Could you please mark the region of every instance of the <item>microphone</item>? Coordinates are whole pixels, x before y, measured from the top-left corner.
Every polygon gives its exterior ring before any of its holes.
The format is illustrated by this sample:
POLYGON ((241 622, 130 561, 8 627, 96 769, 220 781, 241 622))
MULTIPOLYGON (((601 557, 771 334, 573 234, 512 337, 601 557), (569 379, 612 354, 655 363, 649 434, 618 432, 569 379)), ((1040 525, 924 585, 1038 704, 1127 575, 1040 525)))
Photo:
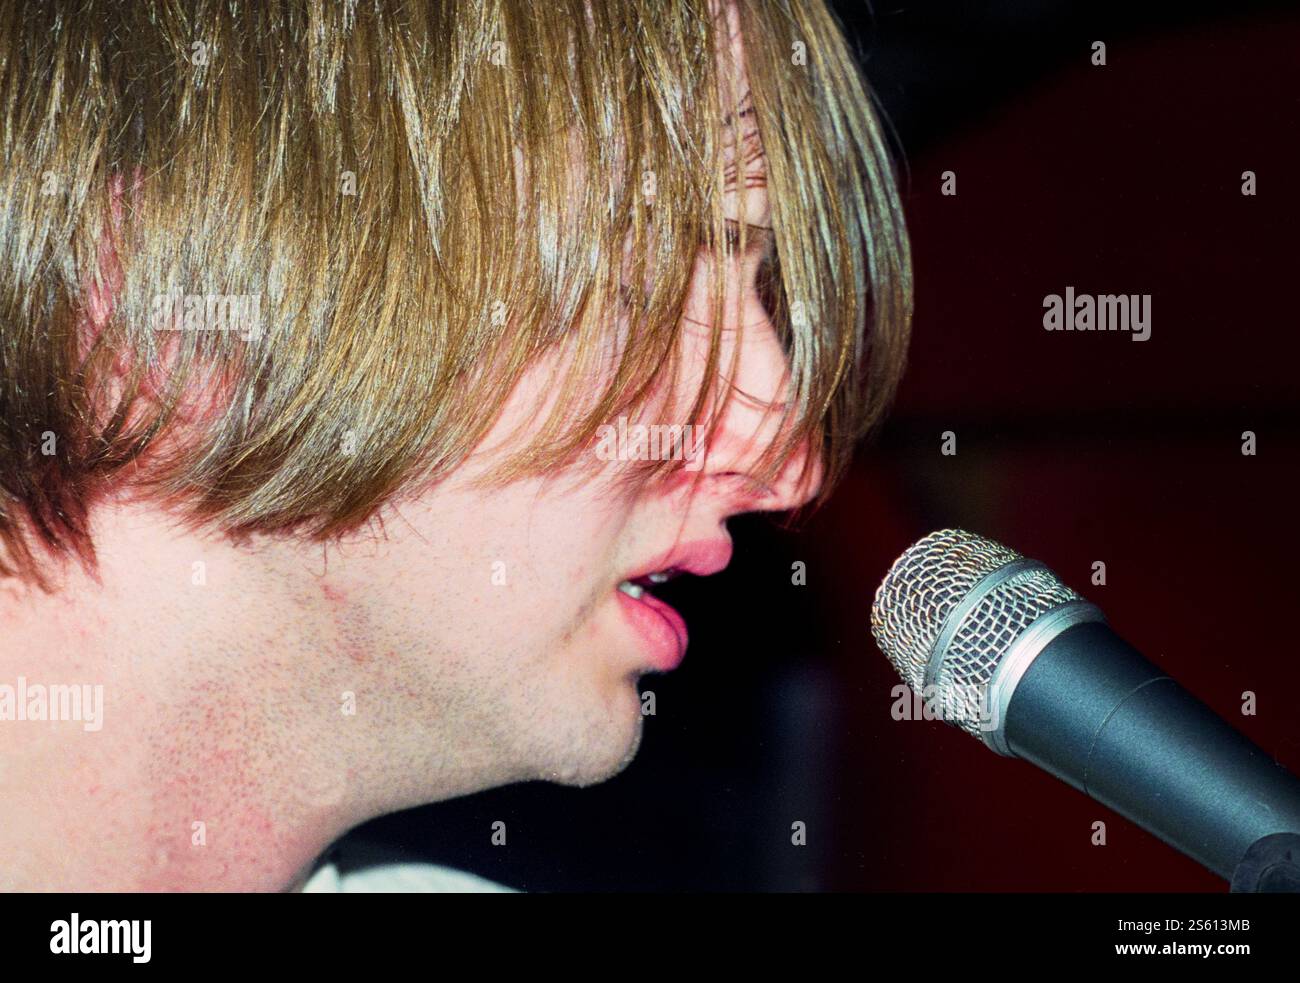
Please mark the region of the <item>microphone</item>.
POLYGON ((876 592, 871 617, 874 639, 907 684, 924 697, 927 709, 976 737, 999 754, 1029 760, 1228 880, 1254 844, 1267 835, 1300 834, 1300 781, 1110 630, 1099 610, 1068 587, 1048 568, 999 544, 963 530, 948 529, 924 536, 897 559, 876 592))

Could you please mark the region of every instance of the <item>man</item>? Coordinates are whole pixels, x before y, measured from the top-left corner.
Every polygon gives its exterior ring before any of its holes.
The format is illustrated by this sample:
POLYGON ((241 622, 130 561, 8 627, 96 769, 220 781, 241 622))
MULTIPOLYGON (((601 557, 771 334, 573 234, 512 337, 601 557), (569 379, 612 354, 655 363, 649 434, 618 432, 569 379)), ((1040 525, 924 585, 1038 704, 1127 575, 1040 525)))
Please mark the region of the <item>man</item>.
POLYGON ((888 403, 902 365, 911 305, 906 241, 886 153, 862 83, 833 18, 820 3, 500 2, 433 3, 47 3, 0 13, 4 283, 0 290, 0 626, 0 886, 12 890, 276 890, 301 884, 322 850, 354 825, 384 813, 521 780, 599 783, 630 763, 642 732, 637 679, 675 667, 686 648, 684 624, 652 591, 665 574, 717 572, 731 556, 725 519, 740 512, 793 510, 825 494, 852 445, 888 403))

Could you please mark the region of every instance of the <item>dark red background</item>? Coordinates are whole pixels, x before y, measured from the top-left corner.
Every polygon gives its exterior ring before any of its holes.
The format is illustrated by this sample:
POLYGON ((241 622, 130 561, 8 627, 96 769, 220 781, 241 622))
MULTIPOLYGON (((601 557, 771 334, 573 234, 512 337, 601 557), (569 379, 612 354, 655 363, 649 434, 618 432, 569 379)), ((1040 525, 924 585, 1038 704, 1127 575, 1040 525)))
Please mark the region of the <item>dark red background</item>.
MULTIPOLYGON (((1295 22, 1218 24, 1109 43, 1105 68, 1090 66, 1085 44, 1060 74, 914 161, 908 212, 916 256, 917 314, 912 363, 891 428, 817 527, 822 560, 843 590, 828 591, 828 614, 848 653, 868 652, 867 595, 846 585, 876 583, 895 555, 931 527, 965 525, 1044 561, 1105 610, 1114 628, 1285 765, 1300 773, 1300 668, 1288 630, 1297 602, 1297 537, 1296 260, 1300 32, 1295 22), (1042 298, 1071 284, 1079 292, 1152 294, 1152 338, 1139 344, 1123 334, 1067 334, 1042 330, 1042 298), (1257 171, 1258 196, 1241 196, 1241 171, 1257 171), (945 169, 957 172, 957 197, 937 193, 945 169), (939 454, 943 430, 957 433, 957 456, 939 454), (1108 585, 1090 585, 1091 563, 1106 561, 1108 585), (1241 455, 1242 431, 1257 433, 1258 456, 1241 455), (1257 693, 1258 715, 1243 717, 1241 694, 1257 693)), ((875 710, 874 695, 894 682, 885 660, 845 659, 836 668, 863 693, 866 713, 851 704, 841 718, 840 831, 845 841, 860 839, 860 867, 834 871, 834 886, 890 889, 1223 890, 1224 882, 1030 765, 999 759, 959 732, 935 723, 896 723, 875 710), (1090 824, 1108 823, 1108 846, 1090 846, 1090 824)))

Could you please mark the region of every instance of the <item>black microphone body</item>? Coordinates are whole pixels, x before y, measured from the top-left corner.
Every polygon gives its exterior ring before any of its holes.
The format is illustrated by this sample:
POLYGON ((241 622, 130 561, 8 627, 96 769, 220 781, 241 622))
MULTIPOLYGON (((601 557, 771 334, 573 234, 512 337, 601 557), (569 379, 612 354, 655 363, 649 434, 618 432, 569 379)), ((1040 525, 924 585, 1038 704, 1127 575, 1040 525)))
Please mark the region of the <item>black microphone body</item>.
POLYGON ((1044 566, 998 543, 960 529, 946 529, 926 535, 897 559, 877 590, 872 609, 872 632, 884 653, 911 688, 937 704, 945 721, 971 734, 999 754, 1026 759, 1122 815, 1231 882, 1235 890, 1286 890, 1300 879, 1300 781, 1109 629, 1100 611, 1044 566))
POLYGON ((1300 834, 1300 781, 1100 622, 1087 622, 1067 628, 1045 645, 1018 681, 1005 711, 1004 732, 1007 745, 1016 756, 1029 760, 1127 818, 1227 879, 1253 843, 1265 835, 1286 832, 1300 834))

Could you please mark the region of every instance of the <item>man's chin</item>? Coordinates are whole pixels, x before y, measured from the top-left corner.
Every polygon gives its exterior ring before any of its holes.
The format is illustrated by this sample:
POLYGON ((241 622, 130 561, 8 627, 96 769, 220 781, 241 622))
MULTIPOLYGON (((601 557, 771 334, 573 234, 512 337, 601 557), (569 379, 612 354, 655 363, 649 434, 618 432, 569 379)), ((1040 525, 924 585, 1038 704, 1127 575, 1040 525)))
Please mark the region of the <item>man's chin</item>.
POLYGON ((631 686, 631 707, 619 704, 615 716, 588 727, 582 738, 572 747, 567 760, 550 769, 541 778, 557 784, 574 787, 584 787, 607 781, 625 770, 635 758, 642 739, 644 724, 640 701, 635 686, 631 686))

